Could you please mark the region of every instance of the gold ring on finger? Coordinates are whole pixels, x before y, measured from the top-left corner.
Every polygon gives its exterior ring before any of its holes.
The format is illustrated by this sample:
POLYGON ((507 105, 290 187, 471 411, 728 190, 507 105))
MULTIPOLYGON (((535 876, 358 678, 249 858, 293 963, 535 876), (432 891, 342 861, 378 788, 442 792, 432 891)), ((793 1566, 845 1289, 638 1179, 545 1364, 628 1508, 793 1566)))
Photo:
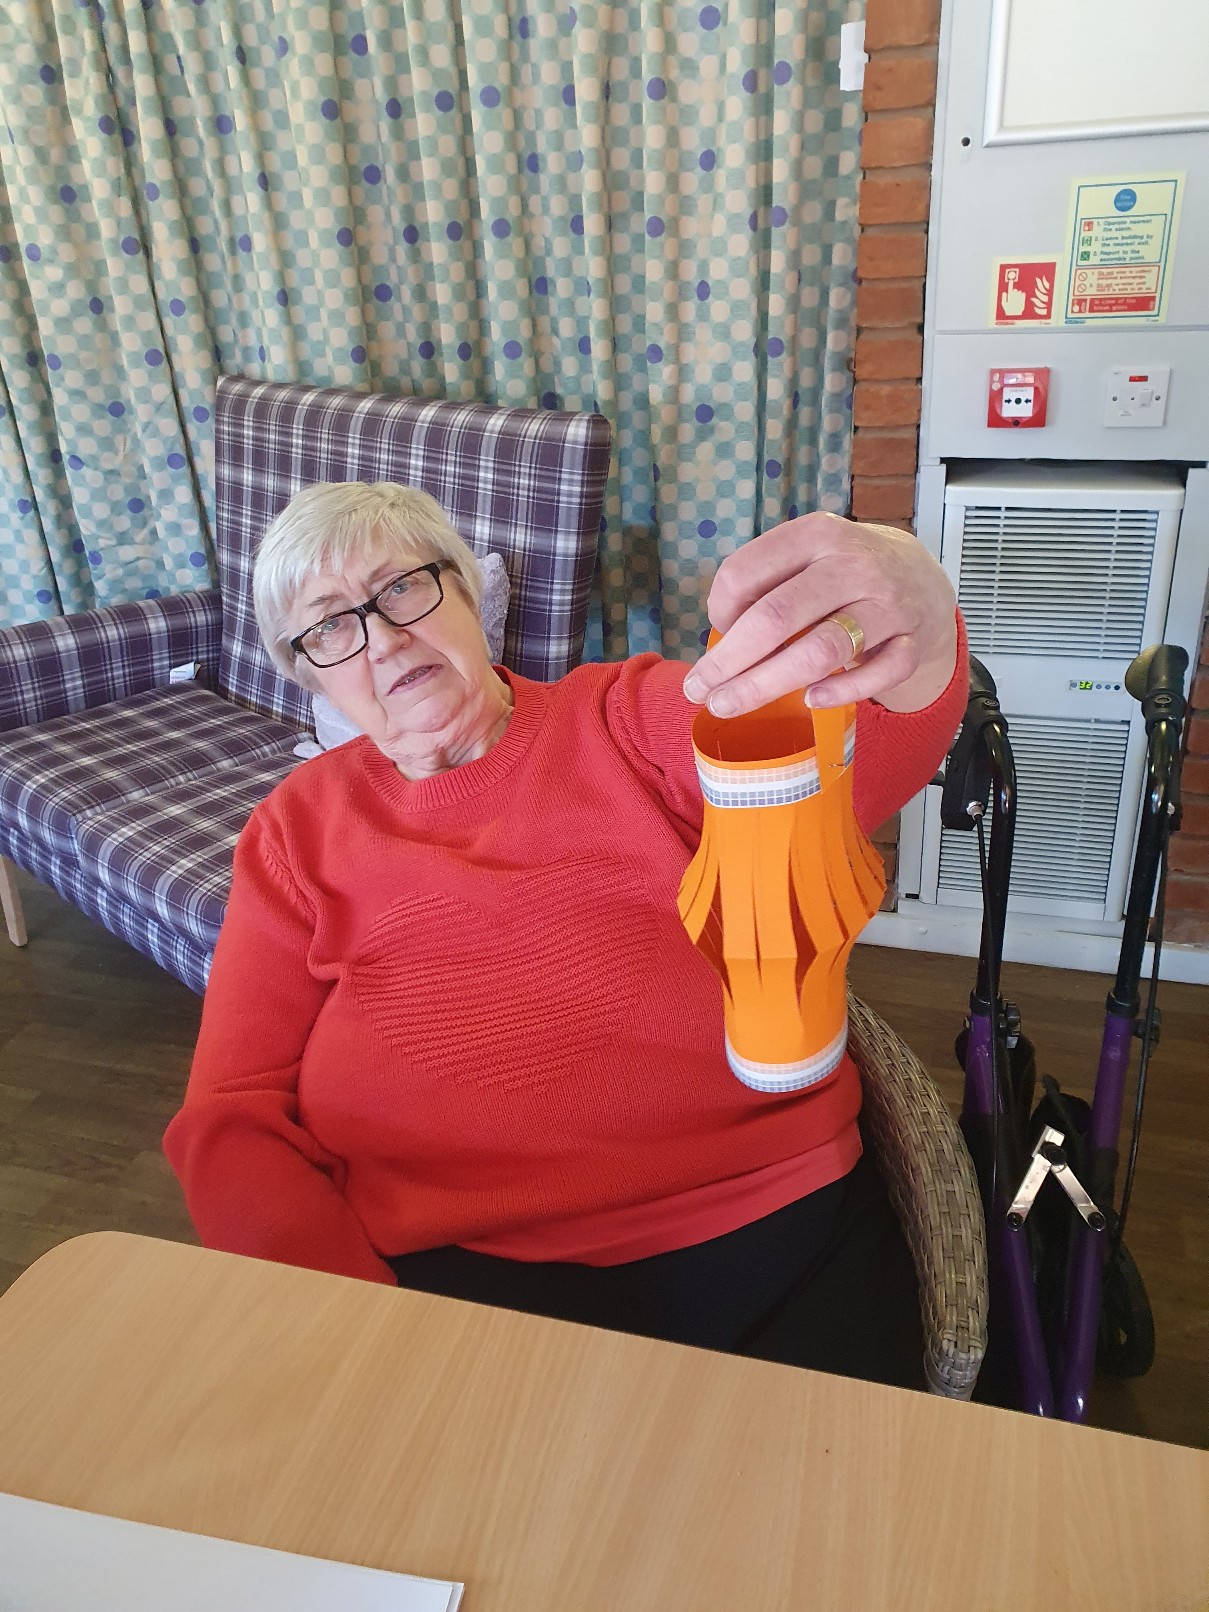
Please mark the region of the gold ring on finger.
POLYGON ((830 618, 840 626, 848 636, 851 642, 851 654, 844 665, 849 666, 859 659, 865 647, 865 634, 863 629, 853 617, 845 612, 834 612, 830 618))

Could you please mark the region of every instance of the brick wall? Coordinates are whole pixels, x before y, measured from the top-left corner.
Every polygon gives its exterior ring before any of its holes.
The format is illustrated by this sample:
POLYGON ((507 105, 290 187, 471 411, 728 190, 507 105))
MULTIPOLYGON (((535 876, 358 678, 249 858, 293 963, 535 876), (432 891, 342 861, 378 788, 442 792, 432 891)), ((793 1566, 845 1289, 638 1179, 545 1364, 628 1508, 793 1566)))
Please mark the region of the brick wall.
POLYGON ((1209 946, 1209 625, 1207 621, 1200 648, 1199 665, 1194 674, 1190 701, 1193 712, 1188 731, 1187 751, 1182 775, 1183 797, 1182 830, 1171 842, 1165 937, 1175 941, 1209 946))
MULTIPOLYGON (((922 364, 922 327, 940 0, 867 0, 865 47, 868 54, 863 97, 866 121, 862 132, 853 413, 852 513, 857 518, 910 527, 913 522, 922 364)), ((896 906, 898 817, 873 835, 885 863, 888 883, 883 911, 896 906)))
POLYGON ((865 48, 868 54, 863 99, 866 121, 862 132, 855 363, 852 512, 858 518, 908 525, 913 518, 922 361, 922 323, 940 0, 867 0, 865 48))
MULTIPOLYGON (((851 511, 854 517, 909 527, 913 518, 917 461, 924 289, 940 6, 940 0, 867 0, 865 47, 869 57, 865 72, 859 222, 851 511)), ((1168 890, 1168 939, 1209 945, 1209 621, 1192 692, 1193 709, 1184 774, 1183 831, 1173 839, 1168 890)), ((894 905, 897 821, 875 835, 891 881, 885 905, 894 905)))

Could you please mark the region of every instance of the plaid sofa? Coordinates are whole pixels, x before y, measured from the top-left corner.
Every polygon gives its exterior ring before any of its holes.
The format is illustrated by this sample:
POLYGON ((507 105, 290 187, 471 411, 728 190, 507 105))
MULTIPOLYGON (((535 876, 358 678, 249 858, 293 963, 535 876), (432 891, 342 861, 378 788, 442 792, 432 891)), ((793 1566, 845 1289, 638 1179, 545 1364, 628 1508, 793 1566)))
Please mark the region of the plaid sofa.
POLYGON ((293 750, 312 727, 309 695, 277 674, 258 637, 252 608, 251 567, 258 538, 297 490, 318 481, 387 480, 420 486, 437 498, 476 553, 498 552, 509 573, 511 600, 505 634, 505 664, 524 675, 549 681, 576 665, 582 650, 609 456, 609 427, 603 417, 315 389, 225 377, 218 382, 215 415, 217 589, 132 603, 0 631, 0 852, 193 988, 202 992, 228 895, 235 841, 253 807, 300 762, 293 750), (173 668, 201 666, 197 680, 173 681, 173 668))

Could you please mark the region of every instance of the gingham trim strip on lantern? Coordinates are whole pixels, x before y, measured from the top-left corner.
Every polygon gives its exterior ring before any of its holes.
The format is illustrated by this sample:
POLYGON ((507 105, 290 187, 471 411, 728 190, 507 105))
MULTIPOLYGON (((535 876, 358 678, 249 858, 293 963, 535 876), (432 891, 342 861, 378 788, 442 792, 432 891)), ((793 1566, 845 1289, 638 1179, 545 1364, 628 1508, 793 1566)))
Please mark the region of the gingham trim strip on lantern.
POLYGON ((218 381, 216 408, 216 549, 225 617, 219 690, 235 702, 304 726, 310 724, 309 697, 278 674, 261 643, 252 608, 251 576, 254 551, 269 524, 300 488, 322 481, 391 481, 421 487, 435 497, 476 554, 500 553, 509 572, 512 593, 503 657, 510 668, 537 680, 553 680, 572 668, 581 656, 609 459, 610 427, 603 416, 333 390, 224 377, 218 381))
MULTIPOLYGON (((722 766, 695 751, 697 770, 704 798, 710 805, 721 808, 756 808, 792 804, 818 793, 820 788, 817 760, 812 754, 788 765, 763 768, 730 768, 722 766)), ((855 748, 855 722, 845 729, 844 766, 851 766, 855 748)))
POLYGON ((755 1090, 771 1093, 782 1093, 800 1090, 818 1083, 833 1072, 842 1060, 847 1046, 848 1027, 846 1014, 841 1030, 828 1046, 809 1058, 793 1063, 780 1064, 764 1063, 743 1058, 733 1047, 728 1035, 726 1039, 726 1055, 732 1071, 741 1082, 755 1090))

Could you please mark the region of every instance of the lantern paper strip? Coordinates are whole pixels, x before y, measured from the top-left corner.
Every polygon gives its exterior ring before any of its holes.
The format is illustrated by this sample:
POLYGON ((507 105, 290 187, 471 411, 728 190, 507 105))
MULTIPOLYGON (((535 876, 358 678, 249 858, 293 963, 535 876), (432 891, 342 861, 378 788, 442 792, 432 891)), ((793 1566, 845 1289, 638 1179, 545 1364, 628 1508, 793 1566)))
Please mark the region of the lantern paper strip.
POLYGON ((705 805, 701 843, 680 884, 679 911, 688 935, 718 973, 724 991, 727 1057, 735 1076, 754 1089, 774 1093, 804 1089, 823 1081, 836 1070, 847 1046, 846 965, 853 944, 880 903, 886 885, 881 860, 856 821, 852 790, 855 707, 810 710, 795 693, 743 717, 726 720, 702 709, 693 723, 693 742, 705 805))

